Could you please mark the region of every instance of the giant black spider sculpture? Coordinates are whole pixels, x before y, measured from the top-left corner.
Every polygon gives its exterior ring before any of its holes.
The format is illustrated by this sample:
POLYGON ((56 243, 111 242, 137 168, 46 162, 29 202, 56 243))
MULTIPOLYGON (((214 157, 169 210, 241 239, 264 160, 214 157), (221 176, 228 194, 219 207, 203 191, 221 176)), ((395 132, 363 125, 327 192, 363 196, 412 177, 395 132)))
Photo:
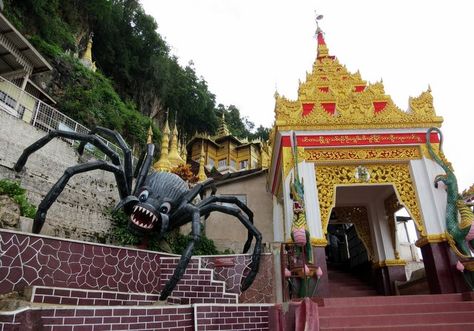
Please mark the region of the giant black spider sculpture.
POLYGON ((122 208, 126 214, 130 216, 129 225, 131 229, 145 234, 156 233, 161 236, 170 231, 187 223, 192 222, 191 240, 186 247, 172 276, 161 291, 160 300, 165 300, 169 296, 184 273, 196 244, 200 238, 200 217, 216 211, 235 216, 248 229, 248 236, 244 246, 243 253, 248 251, 254 236, 256 241, 247 275, 241 282, 241 290, 245 291, 252 283, 258 271, 261 251, 261 234, 253 224, 253 213, 247 206, 235 197, 229 196, 217 196, 213 194, 196 204, 191 203, 196 196, 203 193, 206 188, 210 186, 212 179, 198 184, 191 188, 179 177, 175 174, 150 170, 154 152, 154 144, 148 144, 147 149, 142 155, 136 167, 135 172, 132 171, 132 159, 131 152, 121 135, 114 131, 100 127, 96 127, 87 134, 57 130, 51 132, 25 149, 13 168, 18 172, 22 170, 30 155, 41 148, 56 137, 81 141, 77 151, 82 154, 86 143, 90 143, 107 155, 113 164, 103 161, 94 161, 69 167, 41 201, 34 219, 33 232, 39 234, 45 221, 47 212, 62 191, 71 177, 77 174, 93 170, 100 169, 113 173, 115 177, 119 194, 121 199, 116 208, 122 208), (124 154, 124 160, 122 165, 118 154, 110 148, 96 135, 96 132, 110 137, 118 144, 124 154), (132 181, 136 178, 134 188, 132 181))

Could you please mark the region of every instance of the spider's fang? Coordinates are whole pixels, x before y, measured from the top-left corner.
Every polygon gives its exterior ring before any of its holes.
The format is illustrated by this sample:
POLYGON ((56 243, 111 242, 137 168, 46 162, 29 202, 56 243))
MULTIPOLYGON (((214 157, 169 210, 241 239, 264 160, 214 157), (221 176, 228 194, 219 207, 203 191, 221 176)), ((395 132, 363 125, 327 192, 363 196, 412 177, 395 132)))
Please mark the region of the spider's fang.
POLYGON ((155 216, 153 212, 141 206, 136 205, 133 207, 133 211, 130 217, 132 223, 141 228, 149 230, 153 228, 156 222, 157 224, 158 220, 159 219, 155 216))

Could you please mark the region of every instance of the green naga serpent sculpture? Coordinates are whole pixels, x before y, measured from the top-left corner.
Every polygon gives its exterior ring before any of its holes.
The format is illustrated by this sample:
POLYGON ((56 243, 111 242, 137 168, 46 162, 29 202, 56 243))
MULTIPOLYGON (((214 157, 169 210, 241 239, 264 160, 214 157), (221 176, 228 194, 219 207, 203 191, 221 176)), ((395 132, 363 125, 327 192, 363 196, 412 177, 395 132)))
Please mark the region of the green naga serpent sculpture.
POLYGON ((458 184, 452 166, 445 157, 442 151, 442 136, 441 131, 437 128, 430 128, 426 134, 426 143, 429 153, 434 161, 441 166, 446 173, 445 175, 438 175, 435 177, 434 184, 437 189, 438 183, 442 182, 446 185, 447 189, 446 223, 448 238, 451 246, 456 254, 462 259, 471 258, 471 252, 474 252, 474 214, 469 204, 465 203, 465 197, 458 193, 458 184), (439 156, 434 150, 430 141, 431 133, 436 132, 439 136, 439 156), (460 216, 460 220, 458 220, 458 212, 460 216))
POLYGON ((310 236, 307 225, 305 209, 304 194, 304 187, 303 183, 300 179, 298 168, 298 152, 296 144, 296 137, 293 132, 293 138, 294 144, 292 147, 294 163, 295 175, 290 184, 290 189, 291 193, 290 196, 293 201, 293 216, 291 234, 294 243, 303 246, 309 263, 312 263, 312 254, 311 250, 310 236))

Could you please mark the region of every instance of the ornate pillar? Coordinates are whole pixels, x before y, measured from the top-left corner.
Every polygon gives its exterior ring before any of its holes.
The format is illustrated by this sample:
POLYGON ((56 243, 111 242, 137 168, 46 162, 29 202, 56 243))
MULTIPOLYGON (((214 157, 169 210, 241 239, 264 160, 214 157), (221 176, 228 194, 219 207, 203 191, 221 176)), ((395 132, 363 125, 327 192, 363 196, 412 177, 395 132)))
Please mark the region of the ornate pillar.
POLYGON ((456 264, 458 260, 445 239, 444 240, 444 235, 429 235, 428 237, 418 240, 416 244, 421 250, 425 267, 426 275, 431 294, 466 292, 470 291, 467 286, 462 276, 462 273, 456 269, 456 264))

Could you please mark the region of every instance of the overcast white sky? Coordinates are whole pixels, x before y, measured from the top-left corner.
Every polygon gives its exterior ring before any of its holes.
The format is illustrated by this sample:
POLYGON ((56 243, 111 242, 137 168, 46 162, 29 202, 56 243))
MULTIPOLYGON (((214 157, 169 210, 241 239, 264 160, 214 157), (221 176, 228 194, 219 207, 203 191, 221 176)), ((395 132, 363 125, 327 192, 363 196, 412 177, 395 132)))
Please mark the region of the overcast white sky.
POLYGON ((474 2, 466 0, 436 1, 371 1, 365 0, 351 1, 333 0, 319 1, 297 0, 290 1, 274 0, 141 0, 145 11, 156 18, 159 32, 166 40, 183 65, 193 60, 198 75, 202 75, 219 103, 236 105, 244 116, 258 125, 271 126, 274 119, 274 93, 276 87, 279 93, 293 99, 297 97, 298 79, 304 80, 306 71, 310 71, 316 55, 315 24, 315 10, 325 16, 320 24, 331 54, 336 56, 352 72, 359 70, 364 80, 374 82, 383 79, 385 90, 399 107, 406 110, 409 96, 417 96, 430 85, 437 114, 443 116, 444 152, 453 164, 462 190, 474 183, 474 153, 471 149, 474 132, 474 2))

